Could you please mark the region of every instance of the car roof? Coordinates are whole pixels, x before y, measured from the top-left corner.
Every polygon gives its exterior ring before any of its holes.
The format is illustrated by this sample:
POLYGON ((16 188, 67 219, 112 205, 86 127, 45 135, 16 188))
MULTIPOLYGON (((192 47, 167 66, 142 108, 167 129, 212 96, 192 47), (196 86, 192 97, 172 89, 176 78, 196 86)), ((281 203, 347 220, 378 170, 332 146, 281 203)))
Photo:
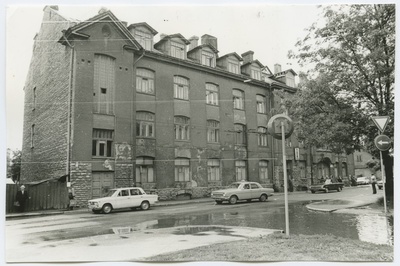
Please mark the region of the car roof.
POLYGON ((121 188, 113 188, 109 190, 116 190, 131 189, 143 189, 139 187, 123 187, 121 188))

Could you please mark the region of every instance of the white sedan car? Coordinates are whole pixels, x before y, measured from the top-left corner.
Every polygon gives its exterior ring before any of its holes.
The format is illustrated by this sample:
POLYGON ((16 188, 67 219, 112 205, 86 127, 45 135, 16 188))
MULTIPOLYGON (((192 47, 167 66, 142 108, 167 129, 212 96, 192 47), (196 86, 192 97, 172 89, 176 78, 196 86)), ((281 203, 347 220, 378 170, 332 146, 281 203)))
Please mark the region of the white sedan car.
POLYGON ((273 195, 274 190, 270 188, 263 188, 258 182, 252 182, 243 181, 239 182, 235 182, 230 185, 227 189, 218 190, 211 193, 211 197, 215 200, 217 204, 221 204, 223 201, 227 201, 231 204, 235 204, 239 200, 245 200, 250 201, 253 199, 257 199, 263 202, 267 200, 269 196, 273 195))
POLYGON ((95 213, 101 213, 107 214, 116 209, 129 208, 134 209, 139 207, 143 210, 148 210, 152 204, 158 201, 158 195, 148 194, 140 187, 129 187, 127 188, 116 188, 109 191, 105 197, 93 199, 88 201, 88 208, 95 213))

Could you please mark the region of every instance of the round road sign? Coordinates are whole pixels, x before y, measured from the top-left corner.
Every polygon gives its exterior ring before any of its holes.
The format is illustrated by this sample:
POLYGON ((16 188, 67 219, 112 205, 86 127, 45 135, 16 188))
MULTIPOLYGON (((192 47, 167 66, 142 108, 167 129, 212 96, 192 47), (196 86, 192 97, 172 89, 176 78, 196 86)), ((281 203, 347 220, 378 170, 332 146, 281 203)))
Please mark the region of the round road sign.
POLYGON ((388 136, 384 135, 379 135, 375 138, 374 142, 377 148, 381 151, 386 151, 390 149, 392 141, 391 140, 388 136))
POLYGON ((294 130, 294 128, 292 120, 286 115, 282 114, 278 114, 278 115, 273 116, 269 121, 267 125, 268 132, 275 138, 278 139, 282 139, 282 131, 281 127, 282 121, 284 126, 285 138, 286 138, 290 137, 294 130))

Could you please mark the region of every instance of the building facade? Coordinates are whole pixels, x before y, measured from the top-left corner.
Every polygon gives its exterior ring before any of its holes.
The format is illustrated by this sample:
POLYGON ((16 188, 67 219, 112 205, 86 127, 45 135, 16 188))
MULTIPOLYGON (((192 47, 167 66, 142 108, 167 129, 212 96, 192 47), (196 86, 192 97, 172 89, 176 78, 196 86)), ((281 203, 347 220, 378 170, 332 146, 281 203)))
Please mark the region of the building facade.
MULTIPOLYGON (((95 16, 84 22, 77 22, 65 19, 58 11, 57 6, 46 6, 42 26, 36 37, 33 55, 25 88, 25 99, 22 170, 21 181, 25 182, 66 175, 80 205, 84 206, 89 199, 101 196, 113 187, 140 186, 150 192, 158 193, 161 199, 174 199, 184 194, 193 197, 207 197, 212 190, 238 180, 258 181, 265 186, 281 189, 283 185, 282 152, 281 142, 272 138, 267 132, 267 124, 280 100, 274 97, 273 90, 284 90, 291 93, 296 93, 293 70, 282 71, 277 64, 273 73, 254 57, 254 52, 219 54, 217 38, 208 34, 187 39, 180 34, 161 35, 158 42, 153 41, 158 32, 145 22, 128 25, 118 20, 111 11, 102 10, 95 16)), ((303 146, 296 140, 295 133, 286 143, 288 174, 294 186, 299 189, 306 187, 325 175, 344 176, 354 173, 354 162, 352 156, 334 155, 329 152, 303 146)))

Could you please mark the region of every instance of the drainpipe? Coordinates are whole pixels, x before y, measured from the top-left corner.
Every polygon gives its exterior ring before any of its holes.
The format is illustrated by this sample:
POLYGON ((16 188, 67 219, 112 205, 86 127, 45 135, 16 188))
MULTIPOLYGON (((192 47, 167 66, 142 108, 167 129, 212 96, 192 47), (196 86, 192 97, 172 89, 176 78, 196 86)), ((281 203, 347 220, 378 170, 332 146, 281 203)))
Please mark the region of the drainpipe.
MULTIPOLYGON (((132 95, 133 96, 132 103, 131 108, 132 106, 131 116, 131 120, 130 118, 131 124, 131 134, 132 144, 134 144, 135 138, 135 125, 133 122, 133 117, 135 110, 134 104, 135 102, 136 86, 136 82, 134 79, 134 78, 136 75, 134 71, 135 67, 136 64, 142 59, 145 54, 145 51, 142 47, 142 53, 136 61, 134 59, 135 55, 136 54, 132 53, 133 57, 132 72, 133 80, 133 84, 135 84, 135 86, 132 95)), ((131 184, 133 186, 135 186, 135 182, 136 180, 134 176, 131 184)), ((135 177, 136 173, 135 170, 135 166, 133 166, 132 172, 135 177)), ((132 162, 135 161, 136 155, 134 159, 132 155, 132 162)), ((131 164, 134 165, 136 164, 131 164)))
POLYGON ((69 84, 68 99, 67 128, 67 156, 66 163, 67 187, 71 187, 70 171, 71 151, 71 125, 72 117, 71 119, 72 111, 72 107, 73 101, 72 103, 73 87, 73 81, 74 75, 73 71, 74 67, 74 61, 75 51, 74 47, 68 40, 65 35, 65 32, 63 32, 63 36, 67 44, 71 49, 70 67, 69 74, 69 84))

